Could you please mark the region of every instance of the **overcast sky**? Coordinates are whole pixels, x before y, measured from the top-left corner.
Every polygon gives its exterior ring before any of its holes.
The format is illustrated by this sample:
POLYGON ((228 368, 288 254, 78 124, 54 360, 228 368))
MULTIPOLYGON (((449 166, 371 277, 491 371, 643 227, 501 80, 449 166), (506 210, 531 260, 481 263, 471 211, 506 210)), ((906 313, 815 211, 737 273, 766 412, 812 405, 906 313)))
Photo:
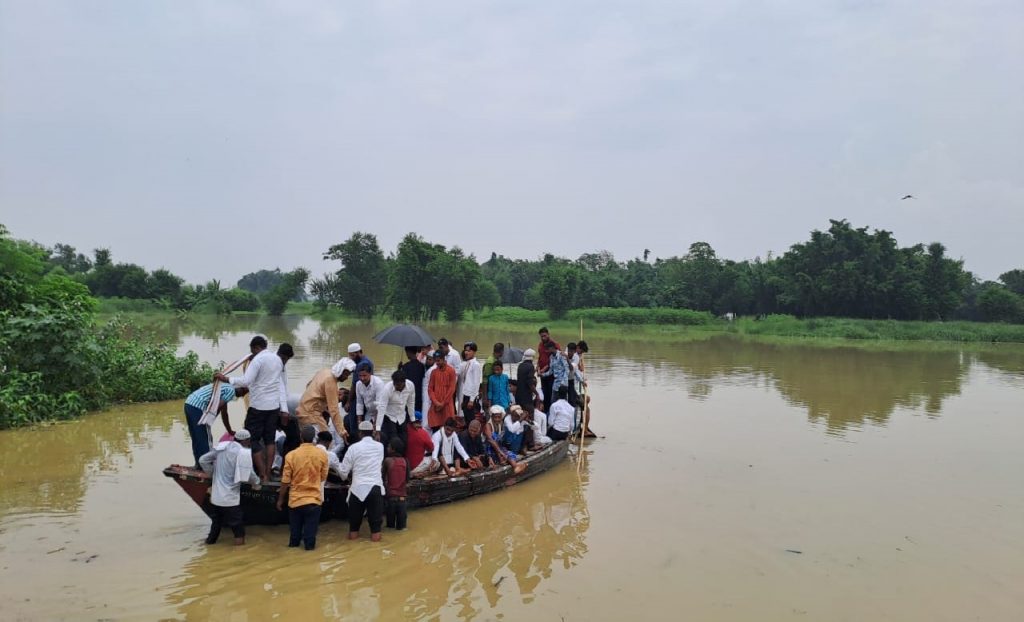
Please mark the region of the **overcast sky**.
POLYGON ((0 219, 17 237, 113 250, 115 260, 171 269, 193 283, 216 277, 228 283, 257 268, 307 266, 318 276, 332 266, 320 258, 324 250, 359 229, 377 234, 386 253, 408 232, 488 258, 491 252, 534 259, 547 250, 570 257, 603 248, 626 260, 649 248, 656 257, 683 254, 692 241, 707 241, 724 257, 739 259, 782 252, 834 218, 893 231, 900 244, 939 241, 985 279, 1024 263, 1024 4, 1020 0, 735 2, 731 1, 339 2, 0 0, 0 219))

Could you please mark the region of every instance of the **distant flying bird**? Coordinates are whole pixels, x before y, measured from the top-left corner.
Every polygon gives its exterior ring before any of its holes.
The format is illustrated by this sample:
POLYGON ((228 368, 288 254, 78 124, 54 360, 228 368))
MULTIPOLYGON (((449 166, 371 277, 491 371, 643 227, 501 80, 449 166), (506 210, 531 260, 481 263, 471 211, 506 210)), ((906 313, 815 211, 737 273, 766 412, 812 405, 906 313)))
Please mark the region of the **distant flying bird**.
POLYGON ((901 198, 901 200, 914 199, 916 199, 917 198, 912 195, 908 194, 901 198))
POLYGON ((648 260, 649 254, 652 252, 648 249, 644 249, 643 255, 643 259, 645 262, 648 260))

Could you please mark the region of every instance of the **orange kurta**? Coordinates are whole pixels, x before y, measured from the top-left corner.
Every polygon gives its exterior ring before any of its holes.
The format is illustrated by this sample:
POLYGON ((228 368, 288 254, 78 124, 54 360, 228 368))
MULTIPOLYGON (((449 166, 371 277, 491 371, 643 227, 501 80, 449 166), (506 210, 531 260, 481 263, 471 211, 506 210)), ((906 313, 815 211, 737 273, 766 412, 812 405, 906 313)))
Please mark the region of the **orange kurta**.
POLYGON ((456 371, 448 364, 443 369, 438 367, 431 373, 428 388, 428 392, 431 402, 431 407, 427 418, 429 427, 434 428, 442 426, 446 419, 455 415, 454 398, 457 381, 456 371), (439 404, 443 407, 439 410, 435 407, 439 404))

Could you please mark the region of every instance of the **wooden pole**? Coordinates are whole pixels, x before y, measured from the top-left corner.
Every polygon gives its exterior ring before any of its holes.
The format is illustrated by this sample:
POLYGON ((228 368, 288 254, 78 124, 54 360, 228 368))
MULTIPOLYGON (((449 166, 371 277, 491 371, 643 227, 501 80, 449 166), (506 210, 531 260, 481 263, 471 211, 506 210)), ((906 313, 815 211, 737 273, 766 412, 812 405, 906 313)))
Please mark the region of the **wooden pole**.
MULTIPOLYGON (((587 405, 587 388, 581 383, 578 395, 582 403, 580 425, 578 430, 579 438, 579 447, 577 461, 577 471, 579 472, 581 468, 583 457, 583 443, 585 435, 587 423, 586 419, 587 405)), ((581 316, 580 323, 580 335, 579 340, 583 342, 583 320, 581 316)))

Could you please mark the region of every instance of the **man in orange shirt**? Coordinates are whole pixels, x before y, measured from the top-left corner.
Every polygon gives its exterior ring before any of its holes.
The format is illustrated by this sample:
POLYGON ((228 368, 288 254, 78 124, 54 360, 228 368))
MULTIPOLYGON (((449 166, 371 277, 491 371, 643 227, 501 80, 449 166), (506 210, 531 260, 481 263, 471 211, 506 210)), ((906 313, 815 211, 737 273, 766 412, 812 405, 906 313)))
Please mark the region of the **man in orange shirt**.
POLYGON ((322 484, 326 481, 328 473, 328 458, 325 452, 317 448, 314 442, 318 430, 312 426, 304 426, 300 432, 302 443, 300 447, 289 453, 285 458, 277 504, 278 511, 282 511, 285 497, 288 497, 290 532, 289 547, 297 547, 302 539, 306 550, 314 550, 323 500, 323 491, 322 484))
POLYGON ((434 359, 436 367, 430 375, 428 390, 431 406, 428 416, 428 426, 433 430, 442 427, 447 419, 455 416, 454 400, 453 402, 457 381, 457 376, 455 371, 447 362, 444 354, 440 349, 434 352, 434 359))

